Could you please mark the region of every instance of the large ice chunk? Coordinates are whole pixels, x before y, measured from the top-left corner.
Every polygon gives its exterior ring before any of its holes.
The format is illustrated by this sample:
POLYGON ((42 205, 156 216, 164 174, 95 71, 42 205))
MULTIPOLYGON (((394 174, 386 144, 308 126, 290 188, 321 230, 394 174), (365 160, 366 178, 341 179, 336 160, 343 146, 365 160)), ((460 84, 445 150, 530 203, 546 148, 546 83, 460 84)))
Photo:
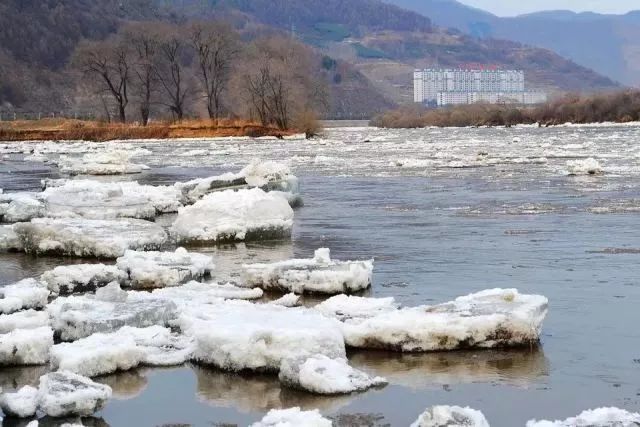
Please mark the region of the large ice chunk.
POLYGON ((432 306, 406 308, 385 312, 369 318, 353 318, 344 320, 342 327, 347 345, 358 348, 376 348, 412 352, 450 350, 468 348, 485 348, 529 345, 538 342, 543 321, 547 312, 548 301, 544 296, 519 294, 517 290, 493 289, 462 297, 448 303, 432 306))
POLYGON ((7 314, 26 309, 40 309, 45 307, 48 302, 49 292, 45 285, 34 279, 29 278, 0 288, 0 313, 7 314))
POLYGON ((144 250, 157 250, 166 242, 168 237, 162 227, 154 223, 136 219, 104 220, 72 219, 60 219, 42 218, 35 219, 28 223, 19 223, 14 225, 14 230, 19 237, 27 253, 63 255, 68 256, 108 258, 116 258, 123 255, 127 249, 144 250))
POLYGON ((306 292, 327 294, 350 293, 367 289, 371 284, 373 269, 373 261, 335 261, 330 259, 329 249, 323 248, 315 251, 314 259, 296 259, 270 264, 258 264, 244 265, 243 280, 249 286, 256 286, 266 289, 277 289, 301 294, 306 292))
POLYGON ((6 314, 0 315, 0 334, 5 334, 17 329, 35 329, 44 326, 49 326, 49 315, 44 311, 27 310, 13 313, 14 314, 6 314))
POLYGON ((124 283, 127 278, 126 273, 115 266, 109 266, 102 264, 77 264, 79 265, 60 266, 46 272, 41 276, 40 280, 47 285, 48 289, 54 294, 66 295, 76 292, 83 292, 92 291, 113 282, 124 283))
POLYGON ((45 206, 36 193, 21 192, 19 193, 8 193, 0 194, 0 220, 11 223, 16 222, 25 221, 44 216, 45 212, 45 206))
POLYGON ((204 254, 190 253, 183 248, 179 248, 174 252, 149 252, 127 251, 124 256, 117 259, 117 267, 126 272, 130 281, 129 285, 134 288, 159 288, 176 286, 189 281, 209 277, 215 266, 211 257, 204 254))
POLYGON ((317 409, 310 411, 303 411, 298 407, 280 410, 271 410, 263 417, 261 421, 254 423, 249 427, 332 427, 332 422, 328 419, 324 418, 317 409))
POLYGON ((278 371, 283 360, 314 356, 319 354, 334 358, 345 358, 344 338, 335 322, 307 309, 301 308, 287 308, 269 304, 257 305, 242 301, 227 301, 223 303, 210 305, 205 310, 200 308, 182 316, 178 323, 185 334, 196 336, 194 359, 199 362, 216 366, 222 369, 236 371, 247 370, 278 371))
POLYGON ((562 421, 541 421, 531 420, 527 422, 526 427, 635 427, 640 425, 640 413, 633 413, 614 407, 604 407, 591 410, 586 410, 576 417, 572 417, 562 421))
POLYGON ((364 372, 349 366, 347 360, 342 358, 334 359, 322 355, 318 355, 307 358, 285 359, 281 365, 279 375, 280 381, 288 386, 319 394, 346 394, 358 391, 363 391, 373 387, 384 385, 388 382, 383 377, 372 377, 364 372))
POLYGON ((97 153, 88 153, 80 158, 76 157, 61 156, 58 164, 60 172, 72 175, 109 175, 136 174, 148 169, 147 165, 131 163, 131 157, 140 153, 128 150, 110 150, 97 153))
POLYGON ((5 393, 0 396, 0 406, 5 415, 21 418, 25 418, 34 416, 36 412, 38 404, 38 389, 27 385, 12 393, 5 393))
POLYGON ((80 296, 62 297, 55 300, 48 306, 48 311, 51 318, 53 327, 62 340, 71 341, 86 337, 98 332, 106 333, 115 331, 125 326, 131 326, 141 328, 156 325, 164 326, 177 316, 177 307, 174 303, 165 299, 151 298, 123 298, 117 292, 115 300, 104 301, 91 296, 80 296))
POLYGON ((39 393, 39 401, 40 409, 47 415, 53 417, 74 416, 88 416, 100 410, 111 397, 112 393, 111 387, 94 382, 88 378, 69 372, 61 371, 47 374, 40 378, 39 393))
POLYGON ((127 218, 152 219, 158 214, 177 211, 182 205, 180 201, 182 195, 175 187, 164 187, 144 186, 134 182, 121 182, 107 183, 88 180, 71 180, 60 183, 54 182, 46 188, 43 194, 47 209, 47 216, 56 217, 81 217, 91 219, 104 219, 127 218))
POLYGON ((290 235, 293 222, 294 212, 284 198, 278 195, 267 193, 260 189, 250 189, 237 191, 229 190, 210 194, 194 204, 180 209, 178 216, 171 228, 172 234, 181 242, 191 243, 233 240, 265 239, 282 237, 290 235))
POLYGON ((50 349, 53 345, 53 330, 49 327, 40 327, 33 329, 15 329, 9 333, 0 335, 0 366, 38 365, 49 362, 49 353, 50 349))
POLYGON ((54 346, 51 350, 51 368, 65 370, 90 377, 128 370, 143 364, 158 366, 170 366, 184 363, 192 355, 192 340, 172 333, 169 329, 158 326, 145 328, 124 327, 115 332, 106 334, 98 333, 71 343, 62 343, 54 346))
POLYGON ((261 188, 265 191, 278 191, 290 194, 286 197, 297 201, 299 189, 298 179, 291 172, 288 166, 281 163, 270 161, 263 162, 255 160, 238 173, 227 173, 222 175, 205 178, 200 178, 184 183, 176 183, 175 187, 180 190, 188 203, 194 203, 211 192, 252 187, 257 187, 261 188))
POLYGON ((454 427, 489 427, 489 424, 483 414, 479 411, 466 407, 440 405, 428 408, 410 427, 445 427, 449 426, 454 427))

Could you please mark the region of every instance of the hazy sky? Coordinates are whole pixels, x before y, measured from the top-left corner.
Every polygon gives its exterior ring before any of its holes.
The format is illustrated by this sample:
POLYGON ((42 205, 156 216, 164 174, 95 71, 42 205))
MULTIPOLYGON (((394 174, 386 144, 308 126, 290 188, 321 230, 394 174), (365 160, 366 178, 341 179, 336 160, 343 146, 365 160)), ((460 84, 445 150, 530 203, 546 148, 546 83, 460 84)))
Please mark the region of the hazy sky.
POLYGON ((459 0, 460 2, 486 10, 500 16, 509 16, 543 10, 552 10, 565 9, 577 11, 592 11, 602 13, 625 13, 631 10, 640 10, 640 0, 523 0, 459 0))

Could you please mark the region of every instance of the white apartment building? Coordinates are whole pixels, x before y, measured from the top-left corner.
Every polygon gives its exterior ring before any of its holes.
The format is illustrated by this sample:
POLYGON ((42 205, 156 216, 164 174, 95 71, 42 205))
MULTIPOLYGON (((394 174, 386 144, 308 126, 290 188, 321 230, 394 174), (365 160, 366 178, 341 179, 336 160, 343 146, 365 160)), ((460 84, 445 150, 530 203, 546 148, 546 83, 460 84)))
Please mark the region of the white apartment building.
POLYGON ((546 95, 538 92, 526 92, 524 70, 474 70, 452 69, 426 69, 414 71, 414 102, 419 103, 430 103, 440 105, 465 104, 480 102, 499 103, 503 102, 528 104, 546 102, 546 95))

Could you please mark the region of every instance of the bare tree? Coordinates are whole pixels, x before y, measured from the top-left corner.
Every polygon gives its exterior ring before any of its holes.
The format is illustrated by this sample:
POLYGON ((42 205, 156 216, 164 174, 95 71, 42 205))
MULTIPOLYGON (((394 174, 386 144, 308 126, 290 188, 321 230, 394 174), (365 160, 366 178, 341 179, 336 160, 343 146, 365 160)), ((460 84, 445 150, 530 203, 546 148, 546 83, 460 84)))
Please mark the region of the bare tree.
POLYGON ((118 115, 121 122, 126 122, 126 108, 129 102, 128 86, 130 78, 130 52, 128 46, 123 40, 115 38, 100 42, 84 42, 78 48, 74 57, 74 62, 88 79, 96 83, 98 92, 109 94, 117 104, 118 115))
POLYGON ((147 125, 149 120, 153 96, 156 91, 157 82, 156 73, 157 58, 159 51, 157 24, 151 23, 140 23, 127 26, 124 30, 124 38, 130 45, 133 52, 132 68, 134 77, 132 80, 132 90, 138 101, 141 120, 143 126, 147 125))
POLYGON ((190 94, 188 68, 186 65, 187 59, 186 60, 188 46, 179 29, 174 27, 166 27, 163 31, 164 35, 159 42, 159 58, 158 63, 154 69, 154 73, 165 96, 165 100, 160 102, 167 106, 177 120, 183 120, 187 98, 190 94))
POLYGON ((250 114, 257 117, 264 126, 272 124, 283 130, 290 128, 296 114, 313 112, 316 106, 321 105, 325 102, 324 80, 318 73, 318 68, 311 50, 294 40, 278 37, 257 40, 250 46, 243 61, 240 86, 245 94, 246 101, 250 106, 250 114))
POLYGON ((232 65, 239 51, 237 35, 231 27, 223 23, 217 22, 210 23, 197 23, 192 25, 190 29, 190 40, 197 56, 198 77, 206 98, 208 115, 212 119, 218 119, 223 109, 223 94, 227 87, 232 69, 232 65))

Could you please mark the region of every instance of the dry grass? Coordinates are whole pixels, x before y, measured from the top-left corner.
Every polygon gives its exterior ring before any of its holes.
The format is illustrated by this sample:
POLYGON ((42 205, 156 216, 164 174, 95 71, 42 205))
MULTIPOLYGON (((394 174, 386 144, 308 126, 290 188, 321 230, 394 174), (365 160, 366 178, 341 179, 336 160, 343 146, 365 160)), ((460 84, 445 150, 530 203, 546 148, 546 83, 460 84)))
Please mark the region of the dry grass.
POLYGON ((256 123, 244 120, 221 120, 217 121, 205 120, 189 120, 173 123, 154 122, 145 127, 135 124, 108 123, 93 121, 85 121, 66 119, 44 119, 37 121, 22 121, 0 122, 0 141, 60 140, 108 141, 114 140, 188 138, 242 136, 258 137, 263 136, 273 136, 280 137, 294 133, 279 130, 274 127, 266 127, 256 123))

